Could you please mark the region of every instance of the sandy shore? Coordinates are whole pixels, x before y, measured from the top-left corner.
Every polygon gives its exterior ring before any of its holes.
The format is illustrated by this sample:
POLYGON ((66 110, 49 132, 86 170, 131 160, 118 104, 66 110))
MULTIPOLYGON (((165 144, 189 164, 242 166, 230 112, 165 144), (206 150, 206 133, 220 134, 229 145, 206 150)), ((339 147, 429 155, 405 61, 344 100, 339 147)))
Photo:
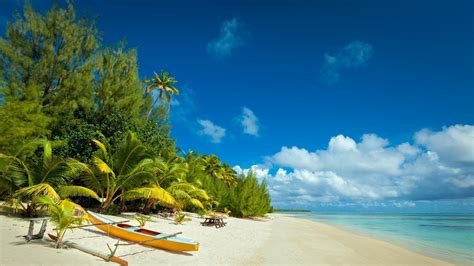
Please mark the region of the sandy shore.
MULTIPOLYGON (((270 219, 263 221, 231 218, 227 219, 228 224, 225 228, 204 227, 200 225, 201 219, 191 213, 192 220, 184 225, 177 225, 171 220, 154 217, 145 227, 168 233, 183 232, 182 236, 201 242, 200 251, 186 254, 178 254, 136 245, 120 246, 116 255, 129 262, 129 265, 152 265, 203 264, 220 265, 224 264, 239 265, 271 265, 275 264, 286 265, 304 264, 309 265, 412 265, 449 265, 448 263, 419 254, 386 242, 354 234, 325 224, 273 214, 270 219)), ((28 222, 22 219, 0 215, 0 265, 107 265, 102 259, 71 249, 58 250, 51 248, 49 243, 39 241, 26 244, 24 240, 15 236, 27 234, 28 222)), ((105 235, 93 227, 78 229, 66 234, 65 239, 80 243, 99 250, 107 251, 107 244, 112 245, 118 241, 105 235)), ((115 221, 130 217, 125 216, 119 217, 110 217, 115 221)), ((109 261, 108 265, 117 265, 109 261)), ((52 229, 48 224, 48 232, 52 229)))

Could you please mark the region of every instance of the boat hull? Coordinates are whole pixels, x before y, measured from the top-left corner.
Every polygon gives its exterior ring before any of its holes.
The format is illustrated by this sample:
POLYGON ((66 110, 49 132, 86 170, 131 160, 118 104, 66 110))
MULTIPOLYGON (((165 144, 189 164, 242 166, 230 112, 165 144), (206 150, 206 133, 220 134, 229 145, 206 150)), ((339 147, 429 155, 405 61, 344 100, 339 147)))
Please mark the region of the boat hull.
POLYGON ((159 233, 155 236, 148 236, 149 232, 158 233, 153 231, 136 227, 129 226, 129 228, 125 229, 113 224, 106 224, 111 222, 104 217, 101 217, 97 214, 89 212, 87 214, 87 220, 101 230, 108 234, 131 242, 135 242, 146 246, 173 251, 195 251, 199 250, 199 243, 185 239, 176 237, 172 237, 161 239, 156 238, 165 237, 168 235, 159 233), (140 231, 142 232, 135 232, 140 231))

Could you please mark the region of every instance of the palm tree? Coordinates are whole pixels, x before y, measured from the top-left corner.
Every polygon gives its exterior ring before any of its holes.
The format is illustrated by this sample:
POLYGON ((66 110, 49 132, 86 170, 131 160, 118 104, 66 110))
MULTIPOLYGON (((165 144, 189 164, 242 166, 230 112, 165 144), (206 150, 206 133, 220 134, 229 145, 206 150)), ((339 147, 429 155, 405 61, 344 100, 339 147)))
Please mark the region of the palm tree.
POLYGON ((226 183, 228 187, 230 187, 235 184, 236 174, 234 170, 227 164, 222 164, 220 160, 217 156, 213 155, 208 155, 203 157, 204 169, 205 172, 210 176, 217 179, 221 180, 226 183))
POLYGON ((149 112, 147 118, 149 118, 158 99, 162 99, 164 95, 169 104, 171 100, 171 94, 179 94, 179 90, 173 85, 177 83, 177 81, 169 72, 161 71, 160 74, 154 73, 155 77, 150 80, 144 80, 147 85, 146 93, 150 93, 156 89, 160 90, 158 96, 153 103, 149 112))
POLYGON ((37 202, 40 204, 48 207, 49 216, 52 223, 56 225, 57 240, 56 238, 55 248, 59 248, 61 246, 62 240, 65 234, 68 229, 72 229, 73 226, 78 226, 82 224, 85 220, 85 210, 79 205, 71 201, 67 200, 53 200, 51 197, 44 196, 37 198, 37 202))
POLYGON ((184 159, 188 167, 188 170, 185 178, 188 182, 195 183, 201 183, 201 186, 204 178, 206 177, 205 164, 202 156, 193 151, 189 151, 186 155, 184 159))
POLYGON ((19 188, 13 195, 13 197, 26 202, 25 214, 28 216, 35 216, 37 211, 36 197, 44 196, 48 196, 55 200, 59 200, 63 198, 74 196, 84 196, 98 199, 98 195, 93 191, 85 187, 79 186, 72 186, 68 184, 72 177, 76 176, 81 169, 79 161, 71 159, 64 160, 60 158, 53 156, 51 142, 47 141, 43 141, 43 155, 42 160, 38 160, 35 164, 31 166, 21 159, 12 155, 0 154, 0 160, 3 160, 4 169, 3 175, 9 177, 19 188))
POLYGON ((110 145, 97 140, 92 140, 98 148, 97 154, 93 156, 92 160, 93 166, 90 167, 83 165, 84 172, 82 178, 86 185, 98 193, 102 199, 102 203, 100 209, 101 212, 106 212, 117 199, 123 199, 125 191, 131 190, 139 187, 145 184, 149 180, 155 178, 155 162, 152 158, 152 154, 148 150, 140 141, 135 133, 129 132, 125 141, 121 144, 116 152, 111 154, 110 149, 110 145))
POLYGON ((188 206, 193 206, 200 209, 204 208, 203 202, 209 200, 209 197, 205 191, 197 186, 197 184, 193 184, 186 181, 185 177, 187 173, 188 167, 186 163, 181 161, 183 159, 176 157, 166 161, 165 161, 160 158, 155 159, 156 163, 157 171, 155 178, 151 179, 144 187, 137 188, 126 193, 126 199, 146 199, 147 201, 144 211, 149 212, 156 202, 166 207, 175 207, 182 209, 188 206))
POLYGON ((236 180, 237 173, 236 172, 228 163, 224 163, 222 166, 222 174, 221 172, 222 180, 228 185, 226 186, 231 187, 235 185, 237 181, 236 180))
POLYGON ((26 182, 27 178, 20 175, 21 173, 16 172, 15 169, 28 167, 25 164, 26 157, 34 152, 38 147, 43 145, 45 141, 36 139, 26 143, 19 148, 14 154, 10 155, 0 153, 0 195, 10 196, 17 190, 26 182))

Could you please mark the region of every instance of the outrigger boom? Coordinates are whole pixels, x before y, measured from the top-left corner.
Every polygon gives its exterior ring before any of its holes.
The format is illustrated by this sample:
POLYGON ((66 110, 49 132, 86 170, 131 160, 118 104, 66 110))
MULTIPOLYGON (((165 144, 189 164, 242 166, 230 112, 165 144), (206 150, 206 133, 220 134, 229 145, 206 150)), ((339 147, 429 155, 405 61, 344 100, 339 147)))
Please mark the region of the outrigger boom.
MULTIPOLYGON (((177 237, 182 232, 171 234, 167 234, 150 230, 137 226, 132 226, 132 225, 120 222, 115 222, 99 214, 91 212, 87 212, 87 216, 86 216, 90 223, 106 233, 134 244, 142 244, 151 247, 175 251, 195 251, 199 250, 199 243, 193 240, 177 237)), ((131 243, 124 245, 131 245, 131 243)))

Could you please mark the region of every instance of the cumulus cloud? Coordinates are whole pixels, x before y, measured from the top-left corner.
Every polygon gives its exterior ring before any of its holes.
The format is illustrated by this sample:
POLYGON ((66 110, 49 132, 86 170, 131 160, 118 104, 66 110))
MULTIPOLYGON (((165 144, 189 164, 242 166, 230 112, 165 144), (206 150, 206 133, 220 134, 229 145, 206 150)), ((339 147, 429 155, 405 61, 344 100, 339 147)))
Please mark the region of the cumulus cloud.
POLYGON ((198 124, 202 127, 201 128, 198 133, 201 135, 203 135, 207 136, 211 138, 211 142, 216 143, 220 143, 222 139, 226 134, 226 129, 219 126, 213 123, 212 121, 208 120, 197 120, 198 124))
POLYGON ((324 56, 324 64, 323 77, 325 81, 329 84, 333 84, 339 82, 341 74, 340 73, 345 70, 351 68, 356 68, 365 65, 368 60, 372 57, 373 53, 373 47, 369 43, 358 41, 353 41, 348 44, 341 50, 337 53, 333 55, 326 53, 324 56))
POLYGON ((243 107, 241 116, 239 120, 243 128, 243 132, 246 134, 255 136, 259 136, 259 120, 252 110, 246 107, 243 107))
POLYGON ((207 52, 214 57, 219 58, 225 58, 230 57, 235 49, 240 46, 244 45, 243 30, 243 26, 242 22, 238 19, 234 17, 234 18, 227 20, 223 22, 220 28, 220 32, 218 37, 210 41, 207 46, 207 52))
POLYGON ((427 129, 422 130, 415 135, 416 142, 427 147, 429 149, 437 153, 437 154, 442 160, 457 164, 464 164, 474 166, 474 130, 473 126, 467 125, 456 125, 448 128, 444 128, 441 132, 433 132, 427 129))
POLYGON ((435 132, 425 129, 415 132, 413 144, 407 142, 397 145, 390 145, 388 140, 374 134, 365 134, 357 141, 348 136, 338 135, 331 138, 326 149, 311 151, 297 147, 282 147, 280 151, 266 158, 267 165, 255 165, 247 169, 235 169, 245 174, 248 169, 258 173, 258 178, 267 180, 275 206, 306 206, 328 204, 359 204, 359 206, 373 206, 379 204, 400 208, 417 206, 415 201, 426 200, 439 200, 474 197, 474 160, 472 156, 474 141, 474 126, 466 125, 454 125, 435 132))

